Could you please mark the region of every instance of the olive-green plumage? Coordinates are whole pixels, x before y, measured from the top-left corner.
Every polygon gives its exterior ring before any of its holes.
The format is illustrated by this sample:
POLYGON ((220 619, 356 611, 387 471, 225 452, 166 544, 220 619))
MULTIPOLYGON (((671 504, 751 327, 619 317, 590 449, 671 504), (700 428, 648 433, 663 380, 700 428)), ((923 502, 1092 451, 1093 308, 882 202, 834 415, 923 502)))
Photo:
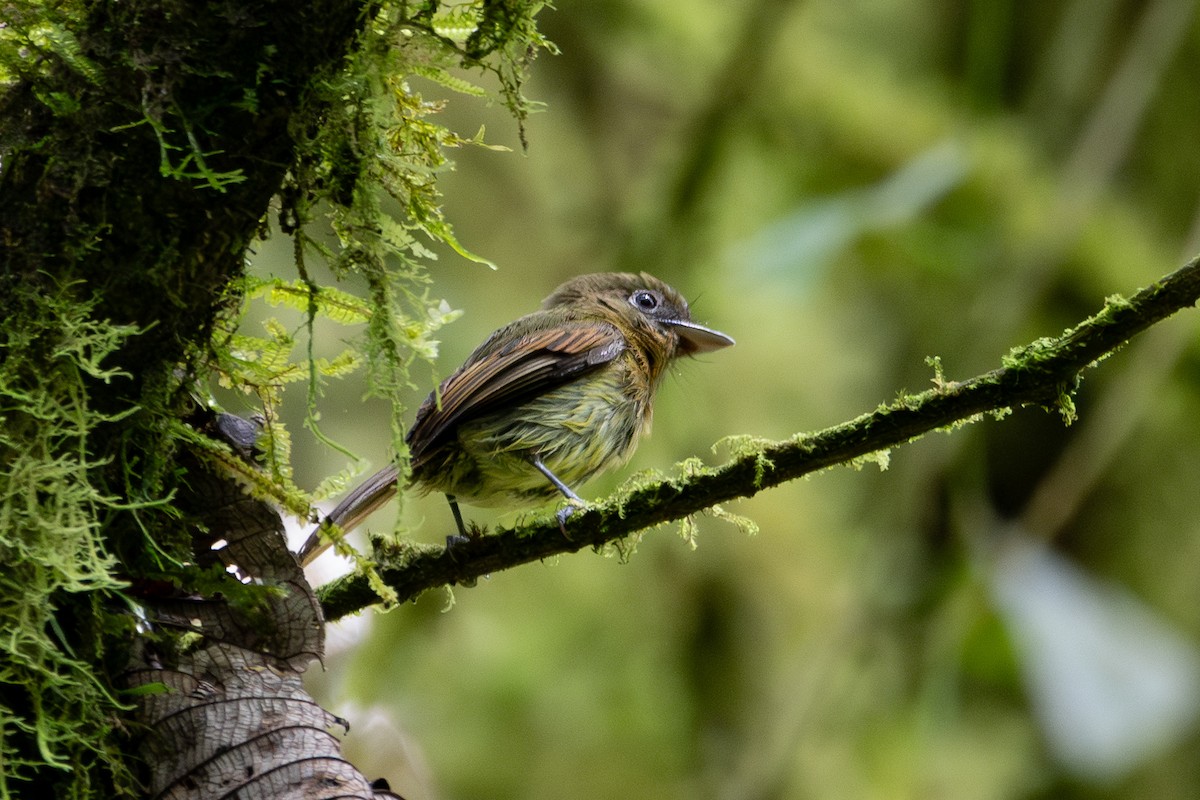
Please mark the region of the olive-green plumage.
MULTIPOLYGON (((580 276, 562 285, 535 311, 494 332, 419 408, 407 439, 411 458, 411 484, 421 492, 446 492, 459 520, 455 498, 479 506, 521 507, 543 502, 559 493, 576 500, 572 489, 605 470, 626 462, 651 423, 653 396, 670 362, 676 357, 710 351, 734 344, 730 337, 692 322, 686 301, 676 290, 649 274, 599 273, 580 276)), ((327 518, 347 531, 395 493, 398 471, 394 465, 382 470, 348 495, 327 518)), ((320 552, 317 532, 301 551, 306 562, 320 552)))

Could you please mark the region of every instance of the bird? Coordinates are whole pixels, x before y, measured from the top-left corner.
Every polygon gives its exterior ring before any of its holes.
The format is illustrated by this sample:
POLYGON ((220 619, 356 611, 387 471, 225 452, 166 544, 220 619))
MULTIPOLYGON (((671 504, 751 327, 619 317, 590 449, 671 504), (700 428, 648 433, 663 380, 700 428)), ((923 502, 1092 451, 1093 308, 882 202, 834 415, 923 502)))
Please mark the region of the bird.
MULTIPOLYGON (((655 393, 674 359, 715 351, 735 344, 730 336, 692 321, 687 301, 678 291, 649 273, 607 273, 582 274, 563 283, 534 311, 495 331, 423 402, 406 437, 409 454, 408 485, 421 494, 440 492, 447 496, 460 536, 467 536, 458 502, 484 507, 523 508, 544 503, 561 494, 569 504, 558 513, 560 528, 574 508, 584 504, 574 490, 599 473, 628 462, 642 436, 650 431, 655 393)), ((325 517, 299 551, 300 562, 307 565, 332 543, 324 533, 332 524, 347 533, 398 492, 402 468, 395 462, 377 472, 353 490, 325 517)))

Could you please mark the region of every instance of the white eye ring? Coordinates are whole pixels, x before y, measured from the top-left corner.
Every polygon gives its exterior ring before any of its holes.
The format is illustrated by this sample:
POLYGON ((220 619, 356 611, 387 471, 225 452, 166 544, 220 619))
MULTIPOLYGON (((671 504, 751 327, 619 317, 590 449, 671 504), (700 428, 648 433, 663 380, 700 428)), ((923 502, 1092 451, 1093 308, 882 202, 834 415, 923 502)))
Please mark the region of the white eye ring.
POLYGON ((629 302, 635 307, 642 311, 647 312, 653 311, 659 306, 660 302, 655 293, 648 290, 638 290, 631 295, 629 302))

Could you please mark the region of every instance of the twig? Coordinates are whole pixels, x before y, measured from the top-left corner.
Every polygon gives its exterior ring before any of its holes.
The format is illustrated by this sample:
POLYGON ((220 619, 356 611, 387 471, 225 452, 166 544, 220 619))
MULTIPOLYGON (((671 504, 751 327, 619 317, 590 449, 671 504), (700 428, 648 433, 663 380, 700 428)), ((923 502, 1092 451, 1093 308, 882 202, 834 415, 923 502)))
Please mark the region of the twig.
MULTIPOLYGON (((552 516, 459 543, 449 552, 439 547, 408 546, 394 561, 384 558, 378 573, 403 602, 440 585, 472 584, 477 578, 521 564, 612 542, 640 530, 685 517, 738 497, 749 497, 767 488, 913 440, 931 431, 973 421, 986 413, 1000 415, 1012 408, 1031 405, 1058 408, 1069 423, 1075 413, 1071 397, 1084 370, 1120 348, 1130 338, 1200 299, 1200 262, 1200 257, 1129 298, 1110 297, 1099 312, 1056 338, 1046 338, 1009 352, 997 369, 961 382, 938 381, 936 387, 916 395, 906 395, 856 419, 818 432, 744 448, 728 463, 683 477, 652 483, 619 498, 610 498, 568 518, 565 537, 552 516)), ((364 575, 353 574, 331 582, 318 592, 328 620, 332 620, 361 610, 379 601, 364 575)))

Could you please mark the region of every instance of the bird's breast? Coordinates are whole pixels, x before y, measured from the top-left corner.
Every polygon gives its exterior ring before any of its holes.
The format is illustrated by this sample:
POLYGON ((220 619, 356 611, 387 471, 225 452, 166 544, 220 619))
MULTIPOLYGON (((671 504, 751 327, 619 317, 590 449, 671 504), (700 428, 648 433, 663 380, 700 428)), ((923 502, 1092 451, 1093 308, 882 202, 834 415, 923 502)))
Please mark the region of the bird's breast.
POLYGON ((536 456, 569 487, 579 487, 596 474, 626 462, 651 421, 651 388, 628 352, 593 372, 510 409, 501 410, 460 425, 454 442, 445 451, 445 459, 421 481, 427 489, 450 493, 473 505, 517 507, 552 499, 558 493, 542 474, 530 465, 530 456, 536 456))

